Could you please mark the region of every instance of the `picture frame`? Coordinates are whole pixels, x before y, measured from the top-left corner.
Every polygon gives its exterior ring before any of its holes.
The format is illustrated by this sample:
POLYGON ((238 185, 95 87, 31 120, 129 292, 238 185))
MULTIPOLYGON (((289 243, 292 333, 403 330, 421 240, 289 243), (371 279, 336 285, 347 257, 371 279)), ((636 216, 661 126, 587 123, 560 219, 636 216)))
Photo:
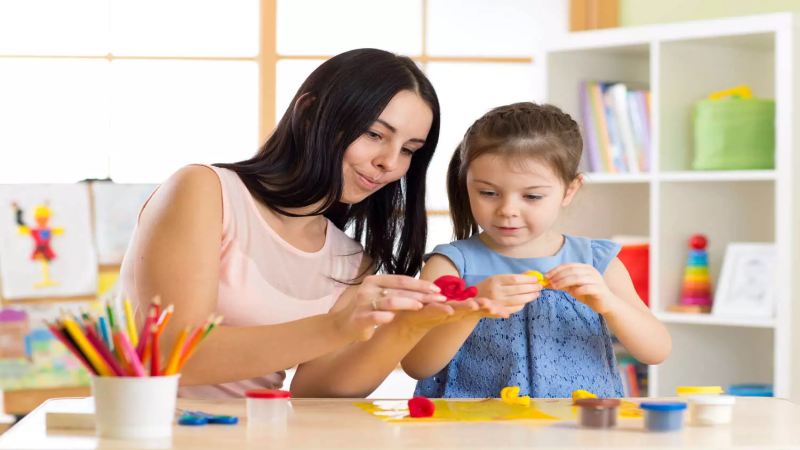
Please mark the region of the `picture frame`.
POLYGON ((775 245, 771 243, 729 243, 726 248, 719 283, 714 298, 712 309, 712 314, 718 316, 740 316, 766 318, 774 317, 775 303, 775 273, 777 254, 775 245))

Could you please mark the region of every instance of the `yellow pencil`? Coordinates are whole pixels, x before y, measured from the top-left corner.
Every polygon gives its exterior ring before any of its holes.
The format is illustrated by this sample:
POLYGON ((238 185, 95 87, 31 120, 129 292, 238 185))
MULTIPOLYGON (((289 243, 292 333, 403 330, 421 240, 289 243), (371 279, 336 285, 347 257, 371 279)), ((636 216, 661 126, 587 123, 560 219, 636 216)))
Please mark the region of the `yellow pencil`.
POLYGON ((171 353, 169 357, 166 369, 163 375, 174 375, 177 371, 181 353, 187 337, 189 333, 189 327, 185 327, 181 332, 174 345, 171 353))
POLYGON ((100 376, 112 376, 115 374, 105 361, 99 354, 95 348, 88 340, 78 324, 72 319, 69 316, 65 315, 62 320, 65 327, 75 342, 85 355, 90 362, 97 370, 100 376))
POLYGON ((133 347, 136 347, 138 344, 138 336, 137 332, 134 318, 130 302, 128 298, 124 298, 124 306, 126 318, 126 324, 128 332, 129 338, 133 347))

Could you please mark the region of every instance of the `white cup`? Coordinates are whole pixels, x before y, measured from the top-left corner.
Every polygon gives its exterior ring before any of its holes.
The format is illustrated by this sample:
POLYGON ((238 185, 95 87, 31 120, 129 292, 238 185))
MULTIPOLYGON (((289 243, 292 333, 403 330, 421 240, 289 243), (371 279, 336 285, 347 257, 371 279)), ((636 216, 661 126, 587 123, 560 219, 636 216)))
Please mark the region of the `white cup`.
POLYGON ((175 411, 179 374, 169 376, 141 377, 92 377, 92 393, 94 398, 96 429, 98 436, 105 438, 124 439, 155 439, 171 437, 175 411))

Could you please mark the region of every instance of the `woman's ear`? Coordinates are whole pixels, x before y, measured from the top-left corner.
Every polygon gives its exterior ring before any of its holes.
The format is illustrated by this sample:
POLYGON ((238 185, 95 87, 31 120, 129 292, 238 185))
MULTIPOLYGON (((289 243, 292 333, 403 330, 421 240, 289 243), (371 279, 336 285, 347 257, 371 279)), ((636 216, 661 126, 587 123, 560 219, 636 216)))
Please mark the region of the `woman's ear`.
POLYGON ((565 207, 569 205, 573 199, 575 195, 582 186, 584 181, 583 175, 580 174, 574 178, 567 187, 564 197, 562 201, 562 207, 565 207))

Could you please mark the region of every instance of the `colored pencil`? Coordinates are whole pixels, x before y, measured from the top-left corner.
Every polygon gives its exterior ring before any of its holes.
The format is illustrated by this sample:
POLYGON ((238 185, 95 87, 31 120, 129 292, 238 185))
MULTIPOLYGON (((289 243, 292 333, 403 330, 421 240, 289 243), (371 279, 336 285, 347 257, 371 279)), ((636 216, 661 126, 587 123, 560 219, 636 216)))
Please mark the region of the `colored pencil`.
POLYGON ((131 344, 135 347, 138 345, 138 336, 135 324, 135 320, 129 299, 125 297, 124 302, 124 310, 125 312, 127 329, 131 344))
POLYGON ((151 326, 151 347, 150 376, 160 376, 160 362, 159 341, 158 328, 155 324, 151 326))
POLYGON ((207 336, 215 326, 219 325, 222 321, 223 320, 223 316, 217 316, 208 326, 205 331, 203 337, 207 336))
POLYGON ((181 353, 189 333, 190 327, 185 327, 181 332, 177 339, 169 356, 166 369, 163 375, 174 375, 177 371, 181 353))
POLYGON ((99 333, 103 341, 107 345, 108 349, 113 351, 114 347, 112 340, 110 327, 109 327, 105 317, 101 316, 98 319, 98 325, 99 333))
POLYGON ((114 375, 119 376, 124 376, 125 372, 102 341, 100 337, 93 328, 89 326, 90 327, 86 327, 86 335, 87 339, 94 347, 111 369, 114 375))
POLYGON ((133 375, 140 377, 146 376, 145 370, 136 352, 123 331, 115 331, 115 337, 118 336, 120 345, 125 356, 133 371, 133 375))
POLYGON ((149 348, 149 343, 148 341, 150 337, 151 328, 156 318, 155 313, 156 313, 154 308, 150 308, 149 312, 141 331, 139 343, 137 349, 137 354, 144 364, 145 360, 145 356, 144 358, 147 349, 149 348))
POLYGON ((92 366, 83 354, 75 346, 72 341, 68 339, 56 325, 45 321, 46 325, 53 335, 74 355, 78 358, 78 359, 89 372, 96 375, 97 373, 96 369, 92 366))
POLYGON ((97 352, 87 339, 80 327, 73 319, 67 315, 63 317, 63 323, 67 331, 74 340, 78 348, 80 348, 86 357, 97 370, 98 374, 102 376, 109 376, 113 375, 113 371, 106 363, 103 359, 97 352))
POLYGON ((116 327, 116 323, 113 310, 111 303, 107 302, 105 304, 105 308, 107 312, 108 322, 110 328, 112 329, 116 327))
POLYGON ((161 314, 158 321, 158 330, 157 332, 160 337, 174 312, 174 305, 170 304, 161 314))

